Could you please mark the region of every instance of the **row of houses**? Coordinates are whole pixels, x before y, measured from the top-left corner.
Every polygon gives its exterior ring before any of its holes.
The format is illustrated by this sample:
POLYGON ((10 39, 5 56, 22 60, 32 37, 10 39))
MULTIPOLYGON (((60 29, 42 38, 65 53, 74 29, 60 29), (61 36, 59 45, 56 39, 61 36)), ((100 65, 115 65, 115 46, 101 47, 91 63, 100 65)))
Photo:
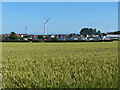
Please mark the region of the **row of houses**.
MULTIPOLYGON (((120 34, 111 34, 109 33, 105 35, 103 36, 104 35, 99 36, 101 35, 91 35, 93 36, 89 35, 88 34, 85 38, 83 35, 75 34, 67 34, 69 35, 65 34, 51 35, 35 35, 21 34, 16 34, 16 36, 25 40, 31 40, 29 39, 34 40, 38 40, 43 39, 47 40, 48 39, 55 38, 59 40, 103 40, 116 39, 120 39, 120 34)), ((2 38, 8 37, 12 34, 1 34, 2 38)))

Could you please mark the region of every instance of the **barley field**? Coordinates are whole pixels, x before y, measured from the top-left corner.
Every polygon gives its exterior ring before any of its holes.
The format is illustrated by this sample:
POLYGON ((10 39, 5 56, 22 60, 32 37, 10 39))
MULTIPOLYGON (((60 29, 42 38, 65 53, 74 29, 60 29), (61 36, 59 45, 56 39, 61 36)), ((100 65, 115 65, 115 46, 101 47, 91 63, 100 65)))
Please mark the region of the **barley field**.
POLYGON ((70 43, 2 43, 2 73, 3 77, 2 82, 2 88, 116 88, 118 84, 118 43, 119 42, 116 41, 112 42, 90 42, 70 43))

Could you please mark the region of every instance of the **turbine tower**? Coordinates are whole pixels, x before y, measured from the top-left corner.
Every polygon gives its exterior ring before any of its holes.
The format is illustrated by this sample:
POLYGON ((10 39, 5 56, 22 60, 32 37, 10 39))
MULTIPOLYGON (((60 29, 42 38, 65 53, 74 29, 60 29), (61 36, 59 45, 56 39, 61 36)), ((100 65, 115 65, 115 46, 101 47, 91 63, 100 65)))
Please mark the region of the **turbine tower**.
POLYGON ((27 27, 25 27, 25 34, 27 34, 27 27))
POLYGON ((44 35, 46 35, 46 26, 45 25, 48 23, 49 19, 48 17, 48 19, 44 21, 44 31, 44 35))

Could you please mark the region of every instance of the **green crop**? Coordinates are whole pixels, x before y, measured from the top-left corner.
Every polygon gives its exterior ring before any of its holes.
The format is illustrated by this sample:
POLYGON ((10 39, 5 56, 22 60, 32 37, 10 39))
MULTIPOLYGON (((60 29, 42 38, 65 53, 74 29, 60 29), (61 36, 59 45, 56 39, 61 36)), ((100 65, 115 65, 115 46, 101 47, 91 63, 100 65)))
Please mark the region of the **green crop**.
POLYGON ((2 87, 5 88, 116 88, 118 84, 118 43, 117 41, 115 42, 94 42, 74 43, 2 43, 3 46, 2 51, 2 59, 3 57, 2 64, 2 73, 3 77, 2 82, 2 87))

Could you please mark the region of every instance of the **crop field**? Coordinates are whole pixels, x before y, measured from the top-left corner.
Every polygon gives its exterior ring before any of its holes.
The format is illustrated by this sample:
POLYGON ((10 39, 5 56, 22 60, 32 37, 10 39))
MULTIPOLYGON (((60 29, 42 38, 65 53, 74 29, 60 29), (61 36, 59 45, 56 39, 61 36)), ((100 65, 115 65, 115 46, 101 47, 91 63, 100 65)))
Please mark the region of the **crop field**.
POLYGON ((112 42, 92 42, 72 43, 2 43, 3 46, 2 51, 2 59, 3 57, 2 64, 2 73, 3 77, 2 82, 2 87, 5 88, 116 88, 118 84, 118 43, 119 42, 116 41, 112 42))

